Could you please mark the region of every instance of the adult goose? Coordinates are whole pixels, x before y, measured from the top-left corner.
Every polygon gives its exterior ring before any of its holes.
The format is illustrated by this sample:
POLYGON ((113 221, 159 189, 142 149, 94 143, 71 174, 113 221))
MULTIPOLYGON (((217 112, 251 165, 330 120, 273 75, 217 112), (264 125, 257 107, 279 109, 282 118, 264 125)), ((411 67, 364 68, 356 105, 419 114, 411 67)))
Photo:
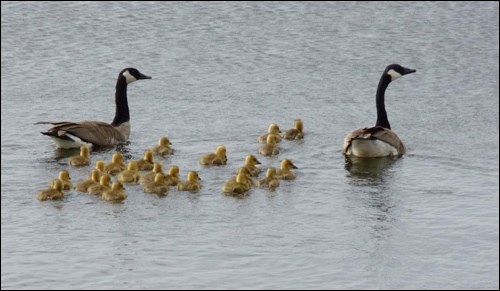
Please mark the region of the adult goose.
POLYGON ((347 156, 355 156, 364 158, 371 157, 383 157, 388 156, 397 157, 402 156, 405 152, 405 146, 396 134, 391 129, 385 108, 385 92, 389 84, 393 81, 405 75, 416 72, 417 70, 406 68, 398 64, 391 64, 385 68, 379 82, 376 95, 377 121, 375 126, 357 129, 346 136, 344 140, 342 153, 347 156))
POLYGON ((135 81, 145 79, 151 79, 151 77, 143 74, 134 68, 125 68, 120 72, 117 80, 115 97, 116 109, 114 120, 110 124, 98 121, 91 121, 73 122, 69 121, 53 122, 41 121, 34 124, 53 124, 52 128, 45 132, 40 133, 51 137, 59 148, 77 148, 82 145, 105 146, 113 146, 128 140, 130 133, 130 120, 127 96, 127 85, 135 81))

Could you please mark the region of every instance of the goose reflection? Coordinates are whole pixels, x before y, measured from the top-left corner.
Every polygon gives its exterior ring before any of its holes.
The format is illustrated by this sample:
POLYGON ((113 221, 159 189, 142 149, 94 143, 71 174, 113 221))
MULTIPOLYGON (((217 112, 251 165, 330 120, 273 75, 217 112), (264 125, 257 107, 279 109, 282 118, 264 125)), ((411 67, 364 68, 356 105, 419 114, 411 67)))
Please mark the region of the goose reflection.
POLYGON ((380 242, 383 246, 385 239, 393 235, 391 230, 398 219, 395 210, 397 207, 397 200, 392 184, 393 171, 390 171, 397 159, 389 157, 371 158, 361 158, 353 156, 345 157, 345 168, 350 174, 348 178, 348 183, 353 187, 356 194, 349 197, 349 199, 355 206, 356 211, 354 215, 366 222, 366 234, 369 234, 365 239, 371 241, 377 247, 380 242))
POLYGON ((56 148, 54 152, 54 157, 56 161, 60 161, 59 160, 68 158, 79 154, 80 149, 76 148, 67 149, 57 148, 56 148))
MULTIPOLYGON (((132 157, 130 149, 128 146, 130 143, 128 140, 128 142, 114 146, 95 146, 91 148, 91 154, 96 153, 104 153, 114 149, 117 151, 122 153, 125 159, 131 159, 132 157)), ((54 158, 57 162, 62 159, 65 159, 78 154, 80 150, 79 148, 71 148, 67 149, 61 148, 56 148, 54 151, 54 158)))
POLYGON ((361 158, 354 156, 345 156, 345 169, 350 172, 352 176, 360 178, 364 178, 381 179, 392 166, 395 162, 397 160, 391 157, 367 158, 361 158))

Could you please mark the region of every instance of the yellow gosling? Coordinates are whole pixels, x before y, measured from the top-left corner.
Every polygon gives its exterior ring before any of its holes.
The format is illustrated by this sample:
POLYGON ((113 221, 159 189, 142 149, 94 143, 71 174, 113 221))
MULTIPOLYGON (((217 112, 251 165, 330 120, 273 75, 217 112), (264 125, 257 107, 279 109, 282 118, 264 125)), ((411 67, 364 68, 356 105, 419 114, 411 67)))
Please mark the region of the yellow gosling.
MULTIPOLYGON (((58 179, 61 180, 62 184, 63 184, 62 189, 64 191, 72 190, 73 186, 70 180, 71 180, 69 172, 66 170, 61 170, 59 173, 58 179)), ((55 179, 49 184, 53 186, 53 182, 57 179, 55 179)))
POLYGON ((143 159, 139 160, 137 160, 137 166, 139 171, 150 171, 153 169, 154 165, 154 163, 153 158, 154 154, 152 150, 149 149, 144 152, 144 156, 143 159))
POLYGON ((176 165, 172 165, 169 169, 169 171, 167 175, 165 177, 165 183, 169 186, 177 186, 177 185, 180 181, 179 171, 179 167, 176 165))
POLYGON ((166 194, 168 190, 168 186, 165 181, 164 175, 160 173, 159 173, 155 175, 154 181, 148 184, 144 185, 143 189, 145 193, 152 193, 160 195, 164 195, 166 194))
POLYGON ((187 175, 187 180, 183 182, 179 182, 177 185, 177 189, 180 191, 189 191, 193 193, 197 192, 201 189, 201 185, 199 176, 197 172, 195 171, 189 171, 187 175))
POLYGON ((267 143, 260 148, 259 149, 259 153, 265 156, 271 156, 279 154, 280 151, 278 146, 277 145, 278 139, 276 135, 268 135, 267 139, 267 143))
POLYGON ((267 141, 267 137, 270 135, 276 135, 278 139, 277 138, 277 142, 279 142, 281 141, 281 137, 280 135, 281 131, 278 125, 273 123, 271 124, 270 124, 268 129, 268 133, 261 135, 257 138, 258 142, 261 143, 266 143, 267 141))
POLYGON ((112 185, 111 189, 107 190, 103 192, 101 197, 103 200, 115 202, 121 202, 127 198, 127 194, 121 182, 117 181, 115 181, 112 185))
POLYGON ((103 192, 111 189, 111 177, 107 174, 103 174, 100 178, 100 183, 89 186, 89 187, 87 192, 92 195, 101 196, 102 196, 103 192))
POLYGON ((64 198, 63 188, 63 184, 61 180, 57 179, 54 179, 51 186, 49 189, 38 191, 37 195, 37 199, 41 201, 52 200, 60 200, 64 198))
POLYGON ((258 176, 261 170, 261 169, 256 166, 257 165, 262 163, 253 155, 247 155, 245 159, 245 163, 244 167, 248 170, 251 176, 258 176))
POLYGON ((169 139, 166 137, 162 137, 159 139, 158 146, 153 147, 153 152, 158 155, 163 156, 169 155, 173 153, 173 149, 171 148, 171 144, 169 139))
POLYGON ((216 148, 216 149, 214 153, 210 153, 205 155, 201 157, 199 161, 201 165, 226 165, 227 161, 226 150, 225 146, 221 145, 216 148))
POLYGON ((89 147, 87 146, 81 146, 80 149, 80 153, 78 156, 74 156, 69 158, 69 164, 76 167, 81 167, 89 165, 91 162, 90 158, 90 154, 89 147))
POLYGON ((237 175, 229 179, 227 182, 236 182, 238 174, 242 174, 242 178, 241 183, 242 183, 249 188, 259 185, 257 184, 259 183, 252 178, 250 173, 246 167, 242 167, 238 169, 237 174, 237 175))
POLYGON ((146 185, 144 184, 150 183, 154 180, 155 176, 158 173, 162 173, 160 174, 164 175, 162 164, 158 162, 155 162, 153 168, 153 169, 151 172, 141 175, 139 182, 141 185, 146 185))
POLYGON ((104 172, 105 166, 105 162, 102 160, 97 160, 95 165, 95 169, 99 170, 100 172, 104 172))
POLYGON ((123 171, 126 169, 126 166, 123 159, 123 155, 121 153, 117 152, 113 154, 111 163, 105 165, 104 172, 112 176, 114 176, 123 171))
POLYGON ((246 176, 243 172, 239 172, 235 180, 231 179, 229 180, 223 185, 222 190, 225 194, 232 195, 236 194, 239 195, 246 193, 251 187, 248 186, 246 182, 247 177, 246 176))
MULTIPOLYGON (((99 173, 99 178, 103 175, 101 174, 105 174, 105 162, 102 160, 97 160, 95 164, 95 168, 99 173)), ((89 172, 88 178, 91 178, 91 172, 89 172)))
POLYGON ((297 140, 302 139, 304 138, 303 127, 303 121, 300 119, 296 119, 294 122, 294 128, 287 130, 284 132, 283 137, 284 138, 288 140, 297 140))
POLYGON ((289 180, 295 179, 295 175, 292 170, 293 169, 297 169, 297 168, 293 163, 292 161, 288 159, 283 159, 285 160, 282 160, 280 169, 278 170, 277 171, 277 177, 278 179, 289 180))
POLYGON ((130 161, 128 164, 127 170, 125 170, 119 173, 118 177, 118 181, 122 182, 123 183, 134 184, 138 184, 139 182, 140 177, 141 177, 138 171, 138 165, 137 161, 130 161))
POLYGON ((270 166, 267 170, 265 178, 259 181, 259 187, 262 188, 267 188, 274 191, 277 187, 279 187, 280 182, 276 176, 277 170, 276 172, 276 168, 270 166))
POLYGON ((93 169, 91 173, 91 178, 89 179, 79 181, 75 186, 75 189, 80 192, 87 192, 89 187, 96 184, 99 184, 100 178, 99 172, 95 169, 93 169))

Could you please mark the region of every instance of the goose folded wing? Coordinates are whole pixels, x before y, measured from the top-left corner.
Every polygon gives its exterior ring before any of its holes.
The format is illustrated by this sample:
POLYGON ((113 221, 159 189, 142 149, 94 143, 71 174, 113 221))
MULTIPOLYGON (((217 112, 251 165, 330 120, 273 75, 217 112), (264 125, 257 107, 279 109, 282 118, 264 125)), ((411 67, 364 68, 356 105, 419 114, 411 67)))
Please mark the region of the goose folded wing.
POLYGON ((391 130, 380 126, 374 126, 376 127, 364 128, 360 128, 355 130, 346 136, 344 140, 343 147, 343 153, 347 153, 348 150, 352 143, 352 140, 357 139, 377 139, 391 145, 395 147, 401 155, 405 153, 405 149, 404 145, 400 140, 398 136, 391 130))
POLYGON ((38 122, 34 124, 52 124, 53 126, 46 134, 64 139, 69 134, 77 137, 84 141, 97 145, 104 145, 115 144, 126 141, 126 137, 122 134, 114 127, 108 123, 97 121, 69 122, 38 122))

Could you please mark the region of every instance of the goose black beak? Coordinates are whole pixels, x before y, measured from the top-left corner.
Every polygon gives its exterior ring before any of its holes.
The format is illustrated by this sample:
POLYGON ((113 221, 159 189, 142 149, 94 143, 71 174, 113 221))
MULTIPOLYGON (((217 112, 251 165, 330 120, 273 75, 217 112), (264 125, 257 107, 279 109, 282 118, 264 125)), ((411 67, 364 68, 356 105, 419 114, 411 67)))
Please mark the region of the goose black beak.
POLYGON ((141 73, 140 74, 139 79, 152 79, 152 77, 150 76, 145 75, 141 73))
POLYGON ((414 69, 404 68, 403 76, 404 75, 414 73, 417 71, 414 69))

